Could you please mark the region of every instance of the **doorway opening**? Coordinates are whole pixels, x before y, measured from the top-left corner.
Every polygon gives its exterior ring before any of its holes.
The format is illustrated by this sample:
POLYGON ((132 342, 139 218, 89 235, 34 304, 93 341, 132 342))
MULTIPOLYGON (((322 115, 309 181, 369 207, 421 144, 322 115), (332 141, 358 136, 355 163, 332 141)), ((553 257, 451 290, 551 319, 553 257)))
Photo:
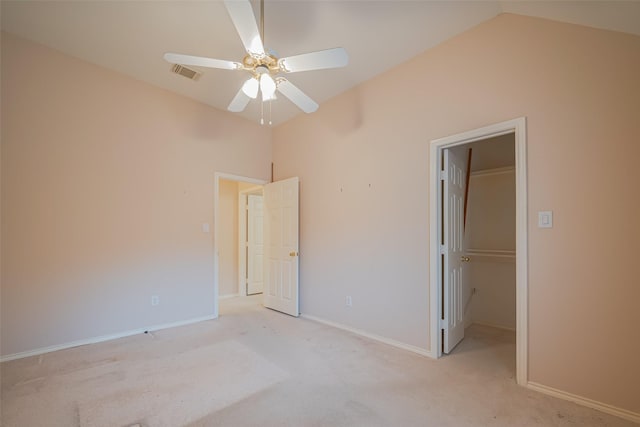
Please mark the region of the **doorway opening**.
MULTIPOLYGON (((263 215, 255 214, 254 220, 256 227, 261 228, 262 264, 260 266, 260 256, 256 256, 257 263, 253 268, 262 272, 263 285, 262 302, 265 307, 296 317, 299 315, 299 178, 295 177, 273 182, 216 172, 214 180, 214 318, 219 317, 219 301, 225 291, 230 296, 246 295, 246 288, 239 285, 238 272, 240 268, 238 264, 238 238, 234 236, 234 230, 238 230, 238 208, 241 191, 245 191, 248 200, 255 199, 251 196, 258 196, 256 186, 263 186, 262 194, 264 206, 261 211, 263 215), (223 205, 231 206, 230 222, 225 223, 223 205), (225 235, 234 247, 230 250, 224 245, 225 235), (231 201, 229 202, 223 197, 228 187, 231 201)), ((254 256, 260 252, 261 248, 255 248, 254 256)))
MULTIPOLYGON (((515 316, 506 305, 498 317, 487 316, 479 305, 476 322, 509 328, 513 326, 516 331, 516 377, 518 384, 525 385, 527 380, 527 265, 526 122, 524 118, 520 118, 432 141, 430 153, 430 232, 431 236, 430 275, 430 319, 431 353, 434 358, 438 358, 444 353, 451 351, 464 335, 464 328, 473 320, 470 313, 465 316, 474 297, 474 285, 465 281, 472 259, 499 260, 502 264, 492 265, 492 269, 503 273, 515 267, 515 316), (469 172, 471 165, 467 150, 474 147, 479 155, 481 148, 491 144, 512 144, 513 164, 502 164, 484 168, 494 170, 484 177, 493 176, 493 181, 507 185, 510 173, 515 185, 515 213, 511 219, 515 229, 515 237, 504 234, 500 243, 494 245, 496 236, 484 235, 477 225, 475 238, 464 233, 465 223, 482 221, 482 214, 471 217, 465 218, 469 172), (485 248, 472 246, 483 239, 491 242, 485 248), (514 240, 513 245, 508 243, 510 237, 514 240), (516 262, 509 267, 508 261, 516 262)), ((478 267, 479 263, 472 267, 479 271, 488 266, 478 267)), ((480 184, 483 179, 474 178, 480 184)), ((507 294, 503 300, 509 299, 507 294)))
MULTIPOLYGON (((254 251, 247 257, 247 239, 250 219, 245 205, 251 196, 262 197, 263 186, 268 182, 263 180, 221 173, 216 173, 214 185, 214 291, 215 298, 214 313, 217 318, 219 313, 219 299, 241 296, 247 296, 247 275, 250 271, 253 277, 258 272, 262 272, 261 260, 255 255, 260 253, 258 245, 254 245, 254 251)), ((252 239, 259 239, 258 243, 262 242, 262 219, 259 226, 255 220, 251 225, 252 239), (259 229, 255 229, 257 224, 259 229)), ((255 295, 262 291, 256 292, 256 283, 251 289, 255 295)))

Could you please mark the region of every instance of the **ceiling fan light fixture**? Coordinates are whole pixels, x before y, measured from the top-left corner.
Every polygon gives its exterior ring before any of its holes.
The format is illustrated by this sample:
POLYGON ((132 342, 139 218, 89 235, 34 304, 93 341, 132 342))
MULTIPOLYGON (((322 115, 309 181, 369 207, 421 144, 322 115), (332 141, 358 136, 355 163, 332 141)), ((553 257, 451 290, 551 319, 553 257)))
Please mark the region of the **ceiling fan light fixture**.
POLYGON ((249 97, 253 99, 255 99, 257 96, 259 88, 259 84, 258 80, 253 77, 252 77, 245 81, 245 82, 242 87, 242 91, 249 97))
MULTIPOLYGON (((224 4, 243 45, 246 53, 241 62, 172 53, 166 53, 163 58, 172 64, 186 65, 229 70, 239 70, 250 73, 251 77, 244 82, 227 108, 230 112, 242 112, 252 99, 256 99, 260 91, 262 95, 261 111, 264 111, 264 101, 276 100, 276 90, 305 113, 312 113, 318 109, 318 104, 312 99, 289 81, 280 76, 280 73, 293 73, 343 67, 349 62, 346 50, 342 48, 335 48, 300 54, 282 58, 274 51, 264 51, 264 0, 254 0, 260 2, 260 19, 258 27, 252 5, 252 0, 224 0, 224 4)), ((269 118, 271 114, 271 102, 268 103, 269 118)))
POLYGON ((262 100, 265 101, 274 99, 275 97, 276 84, 272 77, 267 73, 265 73, 260 76, 260 87, 262 94, 262 100))

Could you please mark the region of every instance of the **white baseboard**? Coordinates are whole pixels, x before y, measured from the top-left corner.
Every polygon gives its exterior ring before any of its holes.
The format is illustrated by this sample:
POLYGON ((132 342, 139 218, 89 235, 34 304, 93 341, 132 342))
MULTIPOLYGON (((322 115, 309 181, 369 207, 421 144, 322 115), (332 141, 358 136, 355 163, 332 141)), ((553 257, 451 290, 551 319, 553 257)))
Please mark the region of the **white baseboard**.
POLYGON ((218 300, 223 300, 237 297, 242 296, 238 293, 234 293, 236 294, 232 294, 222 295, 218 296, 218 300))
POLYGON ((89 344, 93 344, 143 333, 147 331, 154 331, 187 325, 203 321, 215 319, 214 315, 209 315, 201 317, 180 321, 131 330, 113 334, 106 335, 65 343, 12 354, 0 356, 0 363, 23 358, 40 355, 51 352, 89 344))
POLYGON ((576 395, 560 390, 533 382, 527 382, 527 388, 555 397, 573 402, 580 405, 584 406, 631 421, 638 423, 640 423, 640 413, 637 413, 600 402, 591 399, 576 395))
POLYGON ((341 324, 326 320, 315 316, 304 314, 300 314, 300 317, 353 333, 391 346, 432 358, 433 357, 430 351, 419 347, 407 344, 381 336, 373 334, 341 324))
MULTIPOLYGON (((628 420, 638 423, 640 423, 640 414, 573 394, 546 386, 533 382, 528 382, 526 387, 539 392, 584 406, 628 420)), ((433 358, 432 353, 427 350, 373 334, 344 325, 314 316, 301 313, 300 317, 340 329, 377 341, 402 349, 407 350, 425 356, 433 358)), ((496 325, 484 325, 488 326, 497 327, 496 325)), ((503 327, 501 329, 512 330, 503 327)))

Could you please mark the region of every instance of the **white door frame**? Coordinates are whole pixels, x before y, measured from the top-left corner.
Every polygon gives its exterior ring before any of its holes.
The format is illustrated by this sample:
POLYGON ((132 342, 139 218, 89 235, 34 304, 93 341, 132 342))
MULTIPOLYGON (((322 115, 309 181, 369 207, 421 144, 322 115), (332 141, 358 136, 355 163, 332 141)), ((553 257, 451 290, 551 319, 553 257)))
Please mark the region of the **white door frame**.
POLYGON ((527 385, 528 377, 528 254, 527 185, 526 118, 522 117, 431 141, 430 150, 430 277, 430 345, 432 358, 439 358, 442 354, 442 341, 440 326, 442 300, 441 289, 441 269, 439 239, 442 221, 441 214, 441 198, 440 171, 442 167, 442 154, 444 149, 511 133, 515 134, 516 213, 516 377, 518 385, 527 385))
POLYGON ((238 231, 238 294, 241 296, 247 296, 247 253, 246 249, 247 239, 247 211, 246 207, 248 203, 248 196, 255 194, 263 194, 263 186, 255 186, 253 187, 239 191, 238 204, 238 212, 239 216, 238 221, 239 230, 238 231))
POLYGON ((214 243, 214 310, 213 317, 216 318, 219 316, 219 245, 218 239, 219 217, 219 183, 221 179, 232 181, 252 183, 259 185, 263 185, 269 182, 265 180, 219 172, 215 172, 214 177, 214 216, 213 221, 214 243))

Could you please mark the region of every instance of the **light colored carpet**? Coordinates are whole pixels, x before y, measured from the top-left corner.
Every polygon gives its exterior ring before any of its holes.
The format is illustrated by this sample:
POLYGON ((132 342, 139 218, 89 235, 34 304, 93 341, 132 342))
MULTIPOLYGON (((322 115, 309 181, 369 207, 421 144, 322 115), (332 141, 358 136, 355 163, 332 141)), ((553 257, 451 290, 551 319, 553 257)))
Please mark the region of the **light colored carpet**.
POLYGON ((92 396, 77 396, 80 425, 90 427, 130 426, 136 422, 142 425, 169 427, 186 425, 208 414, 219 410, 285 379, 289 375, 244 345, 234 341, 225 341, 180 353, 149 360, 140 360, 133 362, 79 372, 68 380, 70 386, 87 378, 94 383, 92 396), (103 381, 104 377, 118 375, 128 381, 103 381))
POLYGON ((436 361, 303 319, 296 319, 260 307, 258 297, 232 299, 221 302, 221 316, 218 320, 66 350, 2 364, 2 425, 6 427, 95 426, 125 427, 138 424, 142 427, 255 426, 513 426, 630 426, 634 424, 603 413, 524 389, 515 384, 515 341, 512 333, 476 326, 469 328, 465 339, 451 355, 436 361))

